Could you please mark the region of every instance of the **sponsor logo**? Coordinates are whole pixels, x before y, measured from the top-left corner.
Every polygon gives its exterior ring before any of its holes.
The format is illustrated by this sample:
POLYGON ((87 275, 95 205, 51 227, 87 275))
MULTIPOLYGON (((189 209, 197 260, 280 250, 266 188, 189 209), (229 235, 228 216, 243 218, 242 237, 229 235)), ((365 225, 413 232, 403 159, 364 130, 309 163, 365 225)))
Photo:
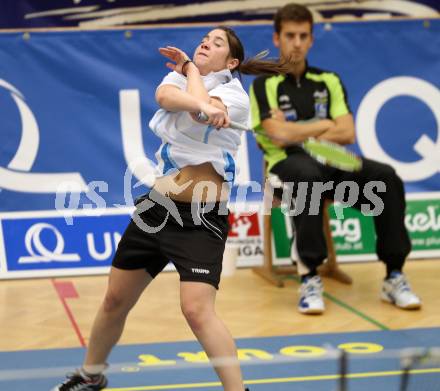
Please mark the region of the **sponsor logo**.
MULTIPOLYGON (((365 216, 358 210, 351 208, 345 210, 344 217, 338 217, 334 204, 329 208, 330 222, 330 227, 335 248, 338 255, 357 255, 374 253, 375 247, 375 235, 373 219, 365 216)), ((284 259, 291 257, 291 241, 295 234, 291 228, 291 219, 284 215, 279 207, 272 210, 272 223, 274 248, 277 258, 284 259)))
POLYGON ((87 186, 80 173, 30 173, 38 152, 40 139, 38 123, 32 111, 27 104, 23 94, 15 87, 3 79, 0 79, 0 88, 6 89, 17 106, 21 120, 22 126, 22 133, 20 143, 15 155, 6 168, 0 166, 0 187, 13 191, 21 192, 40 193, 55 193, 59 186, 67 182, 73 184, 72 187, 78 192, 87 191, 87 186))
POLYGON ((79 262, 80 258, 78 254, 74 253, 66 254, 68 253, 63 253, 65 244, 64 239, 59 230, 51 224, 43 223, 37 223, 29 228, 25 236, 25 244, 27 251, 31 256, 23 256, 19 258, 18 263, 20 264, 33 263, 57 261, 59 262, 74 261, 79 262), (42 231, 47 231, 51 232, 55 239, 55 247, 51 250, 46 247, 42 240, 42 231))
POLYGON ((327 117, 328 107, 327 103, 321 103, 317 102, 316 104, 315 102, 315 118, 324 119, 328 118, 327 117))
POLYGON ((245 239, 251 237, 260 237, 260 229, 259 224, 258 213, 239 215, 241 214, 230 213, 229 218, 230 227, 229 237, 234 238, 245 239))
POLYGON ((262 240, 260 226, 259 213, 255 212, 251 213, 237 213, 231 212, 229 216, 230 230, 228 236, 228 243, 238 246, 239 250, 239 264, 244 266, 253 264, 257 258, 260 261, 263 254, 262 240))
POLYGON ((210 274, 210 271, 205 269, 195 268, 193 268, 191 269, 193 273, 198 274, 210 274))
POLYGON ((434 85, 422 79, 411 77, 394 77, 380 82, 367 93, 360 104, 356 118, 357 139, 364 156, 390 164, 395 168, 404 181, 420 181, 431 177, 439 172, 440 140, 439 134, 440 122, 440 90, 434 85), (420 159, 414 162, 404 162, 391 157, 383 148, 379 140, 376 129, 376 122, 380 111, 388 101, 399 96, 409 96, 417 99, 424 103, 432 112, 436 121, 437 139, 433 140, 426 134, 421 135, 414 145, 414 150, 419 154, 420 159))
POLYGON ((295 120, 293 119, 288 119, 289 115, 291 117, 294 115, 296 119, 296 111, 294 110, 289 110, 292 109, 292 104, 290 100, 290 98, 287 94, 283 94, 279 96, 278 101, 279 105, 279 109, 284 111, 284 114, 287 120, 295 120))
POLYGON ((327 90, 322 90, 324 91, 315 91, 313 95, 315 102, 314 106, 315 110, 315 118, 324 119, 328 118, 327 117, 328 111, 328 94, 327 90))
POLYGON ((315 91, 313 95, 313 97, 315 98, 315 102, 316 101, 323 102, 321 103, 327 102, 328 98, 328 94, 327 90, 323 90, 321 91, 315 91))
POLYGON ((413 233, 415 232, 440 231, 440 214, 438 210, 438 205, 430 205, 423 211, 417 213, 411 214, 407 214, 405 217, 405 224, 408 230, 413 233))
POLYGON ((287 94, 283 94, 279 96, 279 102, 280 104, 285 103, 290 103, 290 98, 287 94))
POLYGON ((9 271, 48 269, 96 267, 101 266, 109 266, 114 255, 121 236, 120 232, 124 231, 129 221, 129 215, 116 215, 88 216, 73 216, 74 227, 69 227, 61 217, 34 218, 24 219, 11 219, 3 218, 1 222, 2 226, 7 265, 9 271))
MULTIPOLYGON (((284 114, 286 121, 296 121, 298 117, 297 112, 295 109, 290 109, 290 105, 289 108, 289 110, 284 111, 284 114)), ((282 109, 284 110, 283 107, 282 109)))
POLYGON ((338 219, 334 220, 334 219, 330 220, 330 224, 332 231, 332 237, 336 238, 340 237, 344 238, 346 242, 352 243, 360 241, 362 237, 362 233, 360 220, 356 218, 348 218, 344 220, 338 219))
POLYGON ((405 218, 405 224, 410 234, 413 250, 413 251, 422 250, 440 250, 440 237, 439 233, 440 229, 440 200, 414 200, 407 203, 407 212, 405 218))

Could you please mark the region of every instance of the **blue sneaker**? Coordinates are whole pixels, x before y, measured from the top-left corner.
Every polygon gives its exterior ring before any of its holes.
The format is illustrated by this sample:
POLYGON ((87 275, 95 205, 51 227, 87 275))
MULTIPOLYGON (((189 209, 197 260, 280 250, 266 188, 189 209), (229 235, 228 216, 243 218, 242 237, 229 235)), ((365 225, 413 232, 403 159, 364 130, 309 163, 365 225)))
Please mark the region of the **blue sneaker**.
POLYGON ((391 303, 400 308, 409 310, 414 309, 419 309, 422 305, 420 298, 412 291, 410 286, 406 277, 403 273, 395 271, 391 273, 389 278, 384 280, 382 287, 381 296, 381 300, 391 303))
POLYGON ((325 308, 323 298, 323 285, 320 276, 314 276, 308 278, 301 283, 300 292, 300 298, 299 302, 298 307, 299 312, 306 314, 322 314, 325 308))

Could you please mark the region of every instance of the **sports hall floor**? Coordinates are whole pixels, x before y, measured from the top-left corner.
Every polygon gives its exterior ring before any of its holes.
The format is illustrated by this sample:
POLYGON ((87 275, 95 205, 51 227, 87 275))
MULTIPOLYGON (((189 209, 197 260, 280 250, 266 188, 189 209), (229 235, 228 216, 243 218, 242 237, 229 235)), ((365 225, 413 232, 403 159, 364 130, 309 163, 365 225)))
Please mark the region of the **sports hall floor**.
MULTIPOLYGON (((287 391, 340 391, 340 365, 335 349, 339 347, 349 350, 347 369, 347 391, 400 391, 402 349, 419 347, 425 349, 440 346, 440 260, 409 260, 405 269, 413 288, 423 298, 423 308, 419 311, 402 311, 378 300, 384 266, 378 262, 343 264, 342 268, 354 278, 354 285, 348 286, 325 278, 327 312, 320 316, 303 316, 296 311, 298 283, 293 277, 288 279, 284 288, 272 286, 248 269, 240 269, 231 277, 224 278, 218 295, 217 310, 237 340, 245 381, 252 391, 274 390, 287 391)), ((48 390, 81 362, 93 319, 106 288, 106 276, 0 281, 0 391, 48 390)), ((219 383, 180 313, 178 275, 172 271, 161 275, 152 283, 130 315, 122 338, 110 357, 109 390, 116 391, 166 390, 221 390, 219 383)), ((408 391, 440 391, 440 360, 431 360, 411 369, 408 391)))

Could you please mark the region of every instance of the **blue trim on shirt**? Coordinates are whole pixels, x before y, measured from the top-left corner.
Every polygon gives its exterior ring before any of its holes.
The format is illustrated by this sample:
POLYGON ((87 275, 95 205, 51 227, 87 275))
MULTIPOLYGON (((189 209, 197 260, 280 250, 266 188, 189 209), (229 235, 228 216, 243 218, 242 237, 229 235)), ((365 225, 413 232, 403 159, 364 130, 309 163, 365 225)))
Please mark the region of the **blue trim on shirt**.
POLYGON ((206 144, 208 143, 208 140, 210 133, 216 128, 211 125, 209 125, 206 130, 204 136, 203 142, 206 144))
POLYGON ((162 147, 161 152, 161 157, 164 163, 163 174, 165 175, 169 173, 170 171, 174 171, 179 168, 178 167, 174 160, 171 157, 170 153, 170 149, 171 145, 169 143, 165 143, 162 147))
POLYGON ((235 179, 235 162, 231 154, 227 152, 224 152, 223 154, 225 161, 225 169, 224 167, 225 174, 225 178, 227 182, 234 183, 235 179))

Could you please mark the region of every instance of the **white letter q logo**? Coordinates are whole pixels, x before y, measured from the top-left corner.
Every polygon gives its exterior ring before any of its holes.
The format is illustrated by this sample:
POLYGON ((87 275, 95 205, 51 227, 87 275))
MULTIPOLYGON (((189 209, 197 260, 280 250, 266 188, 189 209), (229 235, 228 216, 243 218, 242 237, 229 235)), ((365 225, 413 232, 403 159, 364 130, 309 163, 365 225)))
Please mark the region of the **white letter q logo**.
POLYGON ((31 110, 26 103, 23 94, 12 85, 0 78, 0 88, 4 88, 9 92, 19 111, 22 124, 22 135, 19 147, 14 157, 9 164, 7 168, 0 167, 0 187, 9 190, 19 192, 42 193, 56 193, 58 188, 65 183, 71 183, 78 193, 82 191, 86 192, 88 188, 81 175, 77 172, 57 173, 40 173, 30 172, 36 158, 39 146, 39 130, 37 122, 31 110))
POLYGON ((43 263, 54 261, 62 262, 75 261, 80 261, 79 255, 75 253, 68 254, 64 253, 64 240, 61 234, 57 228, 47 223, 38 223, 29 228, 25 236, 25 245, 30 256, 26 256, 20 257, 18 264, 43 263), (51 250, 45 247, 41 240, 41 232, 44 230, 50 230, 55 235, 56 243, 55 248, 51 250))
POLYGON ((437 132, 437 140, 433 142, 427 135, 422 135, 414 146, 415 151, 423 158, 416 162, 410 163, 402 162, 394 159, 383 150, 377 138, 375 125, 378 114, 385 103, 389 100, 397 96, 403 95, 415 97, 425 103, 433 113, 436 120, 437 128, 438 133, 440 126, 440 91, 433 85, 421 79, 410 77, 395 77, 386 80, 378 84, 366 94, 361 103, 358 110, 356 123, 358 143, 364 155, 392 165, 397 171, 400 176, 406 181, 418 181, 430 177, 439 171, 440 143, 440 137, 437 132))

